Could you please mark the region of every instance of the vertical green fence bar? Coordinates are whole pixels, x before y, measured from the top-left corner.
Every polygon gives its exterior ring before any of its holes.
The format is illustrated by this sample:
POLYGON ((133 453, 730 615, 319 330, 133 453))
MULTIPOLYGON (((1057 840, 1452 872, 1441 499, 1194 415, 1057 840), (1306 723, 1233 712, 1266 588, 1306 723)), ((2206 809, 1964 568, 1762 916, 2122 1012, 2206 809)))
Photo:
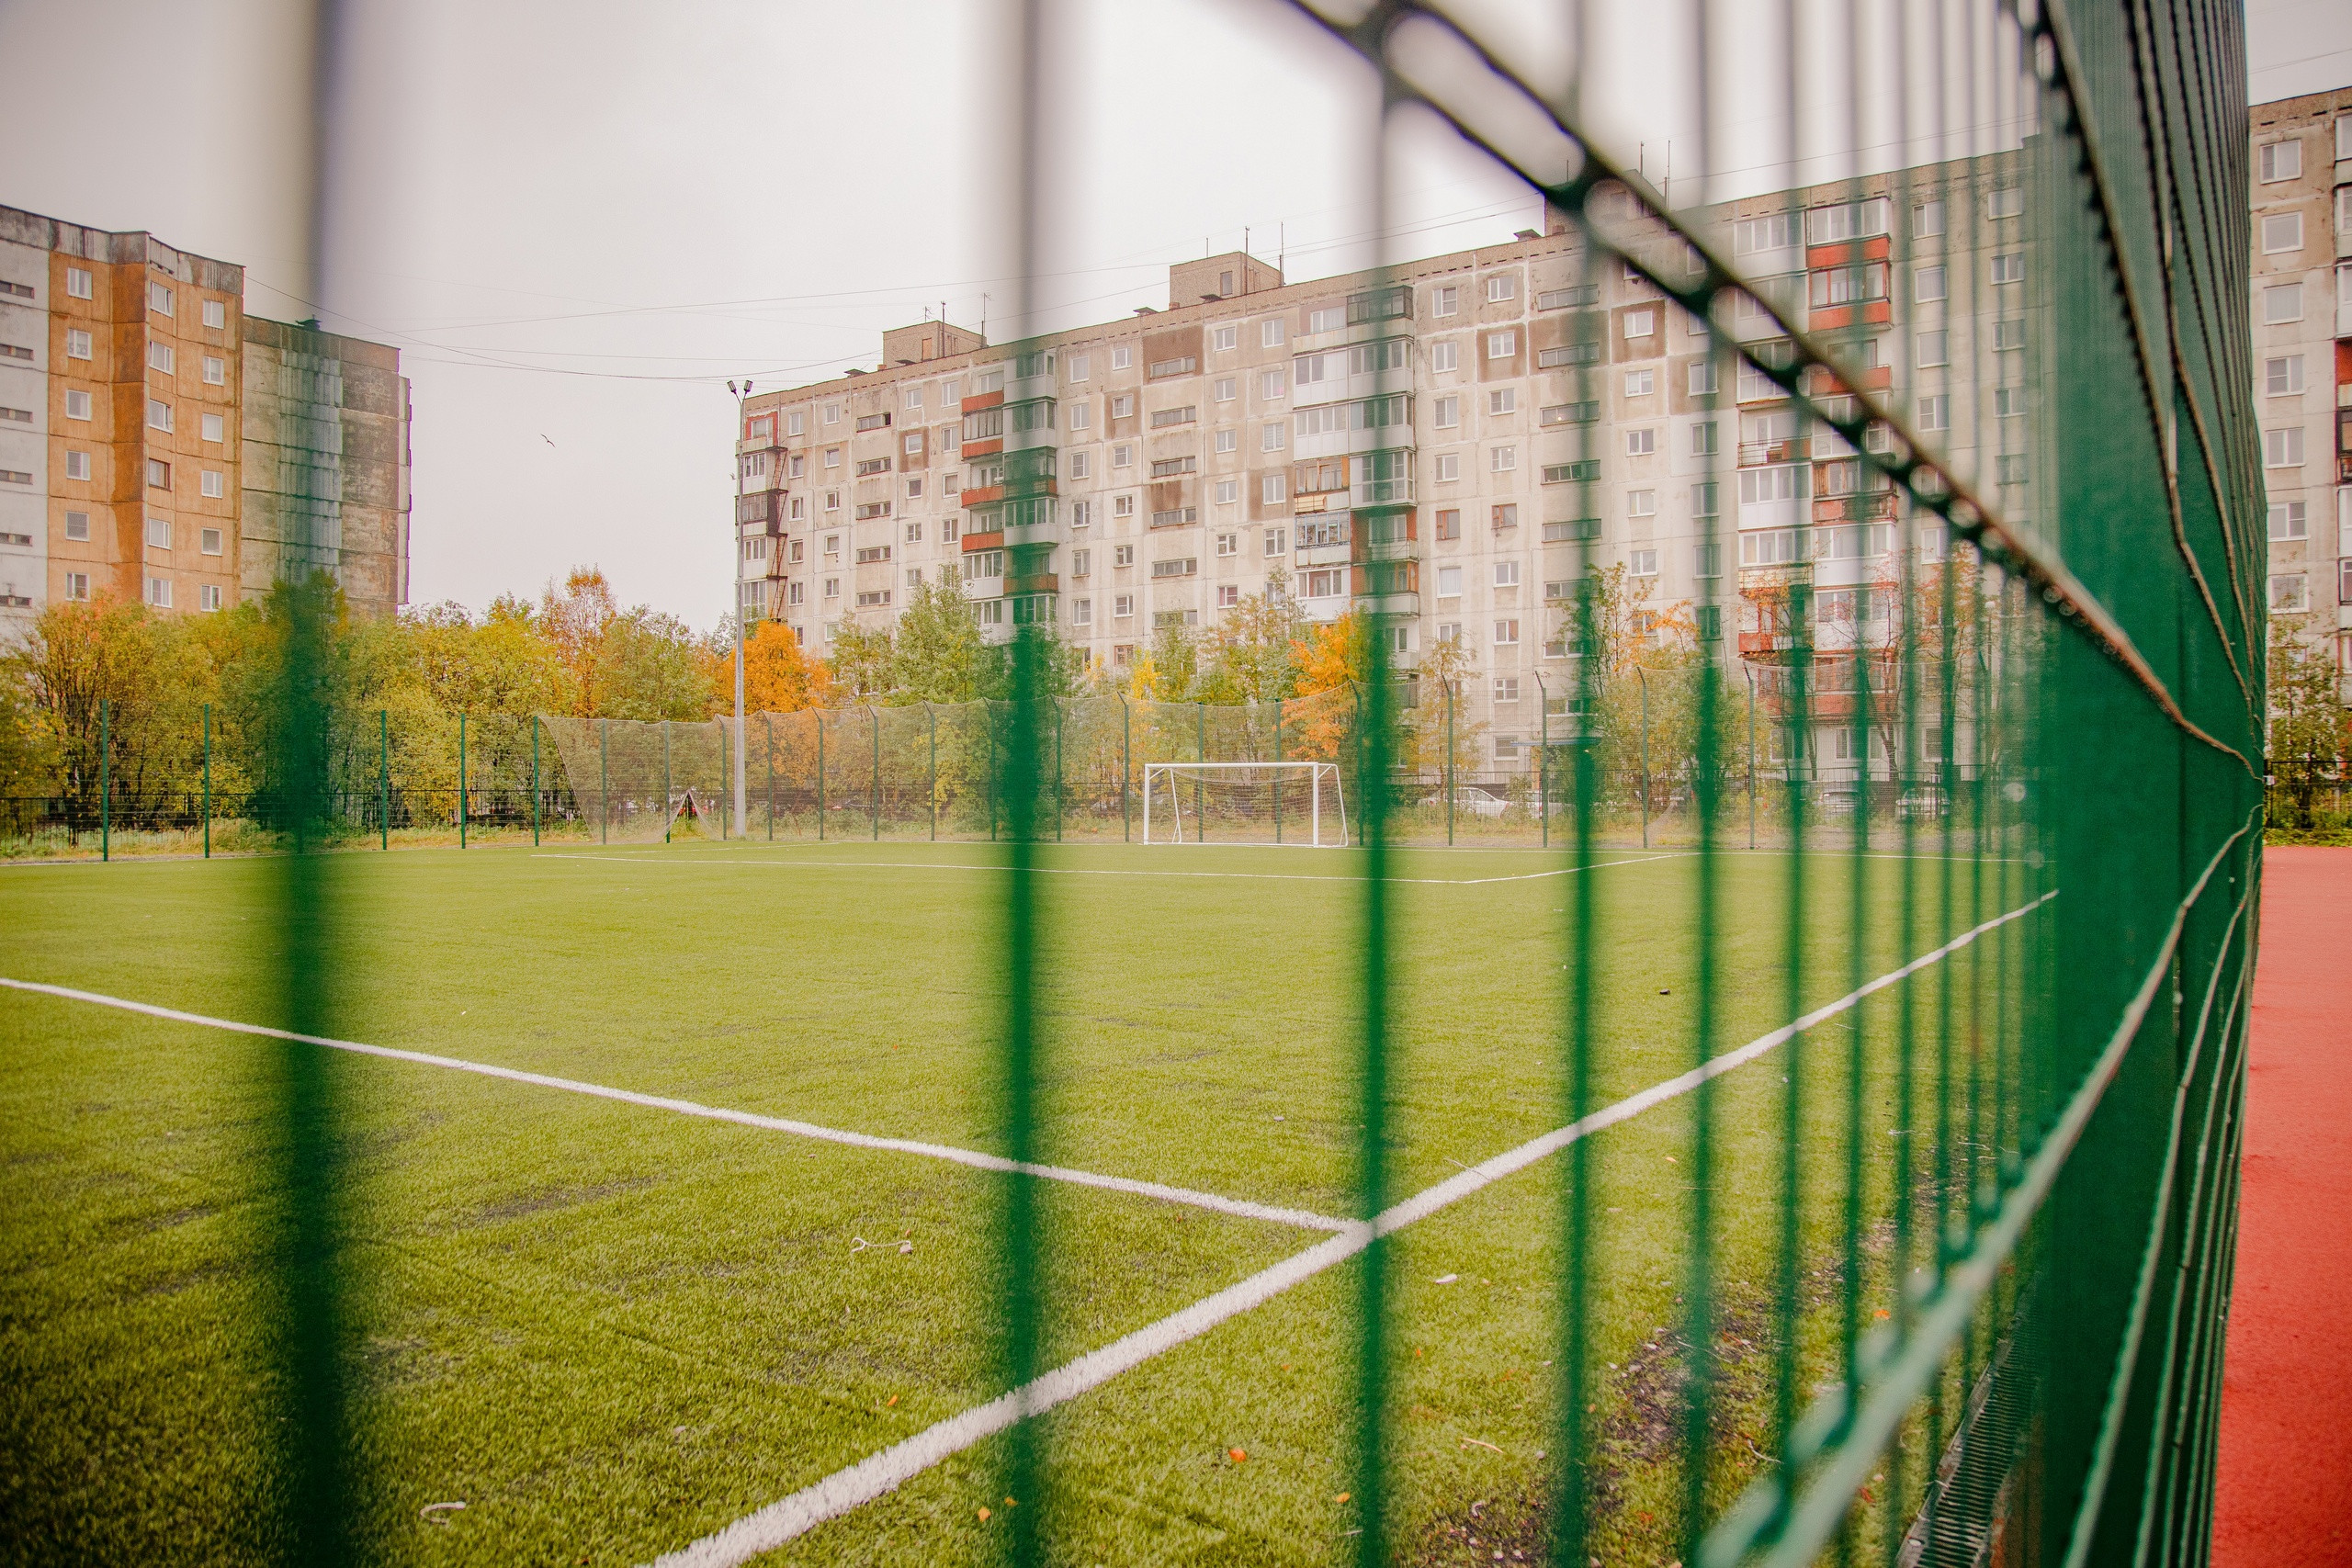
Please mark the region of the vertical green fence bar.
POLYGON ((599 844, 609 844, 610 814, 609 806, 609 719, 599 719, 598 725, 599 765, 599 844))
POLYGON ((467 760, 467 716, 459 712, 458 728, 458 825, 461 850, 467 847, 469 805, 468 794, 467 760))
POLYGON ((666 719, 661 721, 662 772, 662 786, 659 807, 662 816, 662 839, 665 845, 671 842, 673 820, 672 801, 672 773, 671 722, 666 719))
POLYGON ((762 714, 766 757, 766 825, 768 840, 773 842, 775 837, 775 753, 773 714, 762 714))
POLYGON ((540 844, 541 786, 540 728, 537 714, 531 716, 532 757, 531 811, 532 840, 535 848, 540 844))
POLYGON ((878 842, 882 811, 880 723, 876 710, 870 703, 867 706, 872 743, 871 801, 871 840, 878 842))
POLYGON ((99 734, 98 786, 100 815, 102 862, 110 861, 111 795, 111 702, 102 696, 99 701, 99 734))
POLYGON ((815 793, 818 839, 821 841, 825 836, 826 794, 824 740, 825 730, 823 710, 815 710, 815 793))
POLYGON ((389 851, 390 797, 389 754, 389 709, 379 709, 379 850, 389 851))
POLYGON ((202 807, 203 857, 209 860, 211 854, 212 714, 210 703, 203 705, 203 785, 202 807))

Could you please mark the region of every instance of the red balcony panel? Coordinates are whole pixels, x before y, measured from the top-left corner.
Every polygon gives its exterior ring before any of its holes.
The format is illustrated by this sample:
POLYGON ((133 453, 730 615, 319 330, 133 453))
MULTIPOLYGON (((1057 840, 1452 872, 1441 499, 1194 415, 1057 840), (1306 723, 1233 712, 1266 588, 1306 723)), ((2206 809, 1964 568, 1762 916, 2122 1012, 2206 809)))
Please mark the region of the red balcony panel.
POLYGON ((960 405, 960 412, 967 414, 1001 406, 1004 400, 1004 394, 1001 390, 963 399, 960 405))
POLYGON ((1856 262, 1883 261, 1891 257, 1891 235, 1867 237, 1860 242, 1845 242, 1808 246, 1806 267, 1813 269, 1850 265, 1856 262))
POLYGON ((984 533, 965 533, 961 538, 961 546, 964 552, 968 553, 1003 547, 1005 536, 1001 530, 984 533))
POLYGON ((1004 592, 1007 596, 1058 592, 1058 578, 1054 572, 1024 575, 1008 575, 1004 580, 1004 592))
POLYGON ((961 449, 963 456, 968 459, 998 455, 1003 451, 1004 444, 1001 436, 984 440, 978 440, 966 443, 961 449))
POLYGON ((965 489, 960 494, 960 503, 967 508, 999 502, 1004 499, 1005 488, 1001 484, 992 486, 965 489))

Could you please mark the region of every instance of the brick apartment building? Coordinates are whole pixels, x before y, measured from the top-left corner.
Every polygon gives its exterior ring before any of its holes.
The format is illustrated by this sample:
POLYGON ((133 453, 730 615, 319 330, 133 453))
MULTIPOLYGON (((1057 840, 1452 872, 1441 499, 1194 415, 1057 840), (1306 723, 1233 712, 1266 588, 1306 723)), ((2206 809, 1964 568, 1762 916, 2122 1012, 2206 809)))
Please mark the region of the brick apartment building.
MULTIPOLYGON (((956 574, 992 637, 1037 621, 1115 670, 1170 623, 1205 634, 1222 613, 1276 581, 1317 620, 1354 609, 1375 617, 1401 661, 1443 639, 1460 644, 1476 673, 1463 694, 1498 768, 1518 764, 1539 729, 1542 696, 1568 686, 1567 600, 1588 567, 1619 565, 1653 606, 1693 605, 1702 637, 1736 631, 1724 653, 1769 662, 1787 641, 1774 608, 1794 581, 1810 588, 1823 659, 1883 639, 1903 538, 1930 569, 1946 544, 1932 516, 1905 517, 1895 494, 1766 377, 1712 353, 1709 329, 1556 224, 1505 243, 1300 284, 1238 253, 1175 265, 1167 309, 1031 339, 1018 355, 938 321, 888 332, 878 368, 748 400, 737 441, 745 494, 738 514, 745 614, 779 619, 821 653, 843 622, 886 626, 922 575, 956 574)), ((2051 354, 2018 152, 1914 168, 1687 212, 1789 316, 1839 349, 1855 384, 1808 389, 1833 400, 1863 387, 1883 393, 1952 467, 2016 519, 2034 521, 2040 355, 2051 354)), ((2271 501, 2269 604, 2285 630, 2324 631, 2352 658, 2352 91, 2256 108, 2254 293, 2271 501)), ((1769 360, 1776 329, 1752 306, 1714 325, 1769 360)), ((1832 687, 1818 706, 1825 758, 1849 741, 1832 687)))
POLYGON ((264 592, 277 576, 314 565, 334 573, 357 613, 388 615, 406 601, 409 533, 409 388, 391 348, 245 314, 243 267, 173 249, 143 232, 109 233, 0 206, 0 626, 26 624, 49 603, 117 596, 175 613, 216 611, 264 592))

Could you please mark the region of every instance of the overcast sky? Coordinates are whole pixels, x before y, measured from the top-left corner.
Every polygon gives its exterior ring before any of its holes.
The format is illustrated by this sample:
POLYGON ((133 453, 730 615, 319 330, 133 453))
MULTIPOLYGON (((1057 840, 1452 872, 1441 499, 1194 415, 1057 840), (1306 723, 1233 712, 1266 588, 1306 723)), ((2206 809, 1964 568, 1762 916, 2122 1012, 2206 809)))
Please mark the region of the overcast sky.
MULTIPOLYGON (((0 202, 113 230, 148 229, 168 243, 247 266, 249 309, 396 344, 415 389, 413 600, 482 605, 503 590, 531 593, 574 564, 602 564, 620 594, 711 626, 730 602, 729 376, 783 388, 876 360, 880 330, 935 313, 1010 336, 1002 5, 976 0, 509 4, 365 0, 352 6, 326 270, 312 281, 300 235, 301 6, 294 0, 0 0, 0 57, 11 62, 0 112, 0 202)), ((1048 0, 1046 241, 1033 322, 1058 328, 1164 305, 1169 262, 1248 243, 1297 281, 1370 261, 1364 152, 1370 77, 1279 0, 1048 0)), ((1598 79, 1587 113, 1657 178, 1671 155, 1679 187, 1702 163, 1673 8, 1643 0, 1601 0, 1593 12, 1598 79)), ((1434 122, 1409 118, 1393 141, 1391 227, 1397 254, 1424 254, 1501 240, 1538 220, 1534 199, 1434 122)), ((1808 120, 1789 147, 1778 35, 1763 28, 1716 46, 1758 66, 1713 129, 1722 179, 1745 189, 1784 184, 1792 151, 1805 180, 1835 176, 1845 148, 1902 148, 1897 96, 1877 95, 1850 129, 1808 120)), ((2338 0, 2248 0, 2250 97, 2260 102, 2352 82, 2352 7, 2338 0)), ((1565 69, 1558 6, 1455 0, 1546 79, 1565 69)), ((1831 0, 1792 0, 1801 17, 1833 33, 1831 0)))

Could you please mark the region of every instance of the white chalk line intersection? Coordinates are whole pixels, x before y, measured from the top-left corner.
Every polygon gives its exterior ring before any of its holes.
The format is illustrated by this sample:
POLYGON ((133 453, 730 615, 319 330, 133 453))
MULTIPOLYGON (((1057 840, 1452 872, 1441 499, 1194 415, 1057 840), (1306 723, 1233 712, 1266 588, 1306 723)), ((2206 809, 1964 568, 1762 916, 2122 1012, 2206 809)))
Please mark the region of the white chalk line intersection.
POLYGON ((1026 1417, 1051 1409, 1255 1307, 1361 1252, 1374 1237, 1400 1230, 1603 1129, 1624 1122, 1745 1065, 2055 898, 2054 888, 1758 1038, 1569 1124, 1503 1152, 1382 1212, 1370 1225, 1353 1222, 1339 1234, 987 1403, 968 1409, 656 1560, 653 1568, 733 1568, 894 1489, 907 1480, 1026 1417))

